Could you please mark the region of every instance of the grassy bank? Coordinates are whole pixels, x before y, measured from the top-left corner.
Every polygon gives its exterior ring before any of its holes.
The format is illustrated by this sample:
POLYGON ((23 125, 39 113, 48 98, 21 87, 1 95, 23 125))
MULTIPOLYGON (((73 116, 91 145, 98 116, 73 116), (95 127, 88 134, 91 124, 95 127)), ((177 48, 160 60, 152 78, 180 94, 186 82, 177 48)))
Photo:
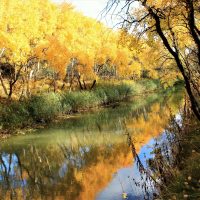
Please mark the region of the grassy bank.
POLYGON ((192 123, 188 128, 186 135, 184 135, 181 139, 180 144, 181 148, 179 153, 177 157, 178 157, 178 161, 175 168, 176 170, 173 171, 173 175, 170 179, 170 181, 162 191, 161 194, 162 199, 172 199, 177 200, 188 199, 193 200, 200 199, 200 148, 199 150, 200 144, 200 124, 198 123, 192 123))
POLYGON ((16 129, 21 129, 29 126, 30 127, 36 124, 46 124, 50 122, 59 116, 62 115, 70 114, 96 107, 109 105, 115 103, 126 100, 133 96, 153 91, 161 87, 159 82, 154 80, 144 80, 136 83, 132 82, 110 83, 98 84, 93 90, 89 91, 78 91, 58 93, 53 93, 53 92, 35 95, 30 98, 23 101, 11 101, 0 104, 0 118, 1 132, 11 132, 16 129))
POLYGON ((200 147, 200 123, 192 114, 190 108, 189 111, 186 104, 184 107, 184 111, 181 112, 181 118, 172 118, 169 128, 166 129, 166 137, 163 137, 163 141, 159 141, 155 146, 153 153, 155 154, 154 158, 149 160, 148 163, 153 176, 158 181, 156 185, 159 192, 155 199, 166 200, 179 200, 188 199, 193 200, 200 199, 200 147))

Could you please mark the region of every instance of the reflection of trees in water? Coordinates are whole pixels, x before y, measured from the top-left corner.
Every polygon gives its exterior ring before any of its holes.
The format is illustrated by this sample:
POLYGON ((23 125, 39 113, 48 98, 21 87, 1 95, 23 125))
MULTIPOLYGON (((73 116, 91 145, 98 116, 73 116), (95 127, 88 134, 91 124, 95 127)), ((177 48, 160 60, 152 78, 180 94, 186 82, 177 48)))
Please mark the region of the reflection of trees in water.
MULTIPOLYGON (((141 173, 145 174, 147 171, 143 168, 136 155, 140 150, 141 146, 148 142, 153 136, 157 136, 162 132, 170 117, 170 112, 163 108, 163 104, 157 103, 150 106, 146 106, 129 113, 128 119, 126 116, 126 128, 130 134, 129 142, 133 141, 135 150, 133 152, 133 146, 129 146, 124 142, 126 135, 121 135, 122 140, 115 144, 109 144, 109 141, 105 144, 93 144, 89 137, 83 142, 79 136, 74 135, 76 143, 72 138, 71 145, 49 145, 46 147, 42 147, 34 145, 16 149, 11 147, 7 151, 7 153, 0 154, 0 199, 49 199, 77 199, 81 200, 90 199, 94 199, 97 193, 101 191, 111 180, 113 175, 119 169, 123 167, 130 166, 132 163, 133 155, 138 165, 141 173)), ((137 183, 130 177, 130 184, 137 184, 142 187, 147 191, 147 185, 141 183, 137 183)), ((125 130, 122 117, 117 125, 120 130, 125 130)), ((98 122, 98 128, 100 136, 102 130, 101 121, 95 120, 93 124, 98 122)), ((143 174, 142 179, 144 182, 150 177, 143 174)), ((176 113, 177 107, 171 112, 176 113)), ((103 115, 102 120, 105 119, 103 115)), ((94 139, 98 140, 98 137, 94 139)))
POLYGON ((144 199, 150 199, 152 195, 149 193, 155 190, 153 184, 157 184, 157 181, 151 174, 144 166, 140 159, 140 158, 137 152, 133 141, 132 138, 128 132, 125 134, 127 135, 128 143, 131 148, 132 154, 135 161, 135 163, 140 173, 141 179, 141 181, 139 182, 135 181, 134 177, 132 180, 136 187, 141 187, 144 192, 144 199))
MULTIPOLYGON (((191 154, 192 149, 200 149, 194 145, 199 143, 193 141, 195 137, 190 134, 193 132, 197 133, 199 129, 199 122, 195 121, 194 117, 191 110, 190 105, 186 99, 184 106, 179 110, 178 114, 174 114, 170 107, 168 110, 168 114, 170 114, 169 123, 165 129, 164 133, 158 137, 154 140, 154 144, 152 148, 152 152, 153 157, 146 160, 147 164, 147 167, 144 167, 136 150, 135 145, 129 132, 127 130, 127 135, 129 143, 131 147, 134 159, 140 173, 141 177, 146 177, 140 179, 143 180, 139 183, 135 182, 136 186, 143 187, 145 194, 145 199, 157 199, 159 195, 163 199, 167 199, 173 196, 176 197, 175 191, 179 192, 178 194, 180 198, 183 198, 182 192, 185 193, 185 190, 181 191, 181 187, 177 185, 182 183, 178 180, 177 175, 178 171, 184 169, 185 156, 186 157, 191 154), (153 195, 149 197, 148 186, 147 181, 150 181, 154 190, 153 195), (172 180, 177 181, 179 183, 172 183, 172 180), (172 188, 167 187, 170 185, 172 188)), ((190 184, 192 185, 189 192, 191 193, 190 197, 195 199, 199 194, 198 189, 199 187, 197 182, 194 181, 190 184)), ((187 184, 185 188, 189 190, 187 184)), ((193 170, 196 170, 195 166, 193 170)))
MULTIPOLYGON (((132 177, 129 178, 130 184, 134 184, 144 189, 144 194, 147 198, 153 197, 148 194, 149 185, 151 185, 153 177, 142 165, 138 156, 136 156, 136 152, 140 151, 141 146, 148 142, 152 136, 157 136, 161 133, 168 122, 170 116, 170 110, 162 109, 162 106, 159 104, 155 104, 153 107, 146 112, 147 118, 141 117, 138 114, 138 117, 127 120, 126 127, 130 132, 130 136, 134 138, 134 152, 133 150, 133 146, 131 146, 132 152, 135 159, 136 157, 136 163, 138 163, 139 169, 141 173, 141 180, 138 184, 132 177), (139 131, 137 131, 137 127, 139 127, 139 131)), ((125 167, 124 162, 123 156, 120 156, 120 152, 122 151, 123 147, 119 145, 119 149, 115 155, 109 155, 107 159, 103 158, 92 165, 92 168, 88 167, 82 169, 82 173, 77 173, 77 177, 81 176, 82 186, 83 184, 83 189, 79 198, 80 199, 94 199, 95 195, 104 187, 106 186, 108 182, 112 179, 111 174, 114 174, 121 166, 125 167), (114 160, 110 162, 109 158, 114 158, 114 160), (93 191, 91 191, 91 186, 92 184, 93 191), (105 180, 104 184, 102 180, 105 180)), ((129 153, 124 157, 128 158, 126 163, 131 163, 132 159, 131 152, 129 148, 129 153)), ((175 108, 171 112, 176 113, 178 107, 173 107, 175 108)), ((123 189, 123 184, 122 187, 122 191, 125 192, 123 189)), ((112 152, 109 149, 108 153, 112 152)), ((67 154, 71 156, 71 153, 67 154)), ((154 182, 158 182, 155 180, 154 178, 154 182)), ((124 130, 126 128, 121 128, 124 130)), ((116 146, 113 148, 117 148, 116 146)), ((88 151, 88 149, 85 150, 88 151)), ((85 160, 85 158, 82 159, 85 160)), ((142 110, 147 111, 147 110, 142 110)))
MULTIPOLYGON (((153 152, 155 156, 151 159, 148 160, 148 164, 149 168, 154 176, 158 179, 160 183, 157 187, 159 191, 160 198, 167 199, 173 195, 176 199, 176 188, 178 190, 180 195, 177 199, 183 198, 184 189, 181 189, 182 187, 176 185, 177 180, 181 185, 181 178, 179 181, 177 174, 181 175, 180 174, 180 170, 182 170, 187 166, 184 166, 187 159, 191 153, 193 149, 199 149, 199 145, 198 147, 194 145, 196 143, 193 141, 199 137, 197 135, 199 127, 199 123, 194 119, 189 102, 188 102, 186 98, 184 106, 182 110, 181 108, 180 114, 176 116, 172 116, 169 124, 165 131, 164 137, 158 138, 154 146, 153 152), (170 192, 170 188, 168 188, 169 184, 173 185, 171 189, 174 193, 173 194, 170 192), (193 134, 194 131, 195 137, 193 134)), ((199 190, 198 182, 193 181, 193 189, 190 188, 191 195, 189 199, 196 199, 195 195, 199 195, 198 188, 199 190), (194 190, 197 189, 197 191, 194 190)), ((196 170, 191 168, 190 170, 196 170)), ((198 144, 198 140, 196 144, 198 144)))
MULTIPOLYGON (((15 154, 9 153, 0 155, 1 157, 0 161, 1 165, 0 179, 2 183, 0 187, 1 189, 1 199, 16 199, 14 198, 23 199, 43 199, 50 198, 54 199, 58 198, 77 199, 81 192, 83 187, 87 187, 85 184, 93 179, 95 183, 95 173, 103 173, 107 170, 102 171, 106 164, 107 163, 115 169, 116 158, 119 163, 116 167, 120 167, 122 164, 126 164, 125 162, 121 163, 120 161, 122 157, 127 158, 126 156, 129 150, 124 143, 116 148, 112 148, 112 146, 98 147, 93 146, 89 147, 79 146, 78 148, 61 146, 56 149, 50 149, 50 151, 44 151, 34 146, 32 146, 22 151, 15 154), (81 180, 82 175, 89 178, 86 180, 81 180), (95 169, 96 163, 102 163, 95 169), (117 159, 115 154, 120 154, 117 159), (102 166, 99 172, 97 168, 98 168, 102 166), (5 156, 10 159, 5 160, 5 156), (15 157, 15 161, 11 159, 15 157), (121 149, 126 149, 125 151, 121 149)), ((108 173, 109 179, 109 181, 113 175, 108 173)), ((108 180, 102 180, 105 185, 108 180)), ((91 185, 87 186, 91 188, 91 185)))
POLYGON ((53 151, 48 152, 37 148, 38 147, 31 146, 23 151, 15 154, 10 153, 2 155, 0 160, 1 164, 1 172, 0 176, 2 180, 1 191, 1 199, 15 199, 14 197, 21 199, 45 199, 48 197, 53 199, 60 196, 67 196, 71 198, 71 199, 75 198, 81 189, 80 185, 76 181, 74 177, 74 168, 68 168, 68 172, 62 178, 59 173, 60 167, 62 164, 61 160, 63 158, 61 154, 56 154, 59 152, 53 151), (9 162, 5 161, 5 157, 14 158, 15 156, 15 161, 9 160, 9 162), (60 156, 62 157, 60 160, 60 156))
MULTIPOLYGON (((175 120, 177 112, 179 112, 179 114, 183 107, 178 104, 174 105, 171 107, 169 103, 173 102, 173 97, 168 103, 164 105, 164 107, 159 104, 154 104, 149 111, 146 116, 147 117, 139 115, 137 118, 131 118, 132 124, 129 119, 129 121, 124 121, 124 129, 126 133, 129 147, 130 146, 134 160, 140 174, 140 181, 135 180, 134 177, 128 177, 131 184, 142 189, 143 195, 142 199, 151 199, 157 196, 156 192, 158 188, 162 187, 162 183, 168 179, 165 177, 170 177, 171 173, 169 169, 169 164, 164 166, 164 159, 169 159, 171 153, 169 149, 165 143, 159 144, 155 138, 155 146, 152 147, 152 152, 155 156, 153 160, 156 160, 157 167, 160 173, 160 177, 158 178, 151 168, 146 167, 140 158, 139 152, 142 145, 147 143, 153 137, 159 138, 159 134, 163 132, 165 127, 166 129, 164 133, 165 138, 164 139, 165 142, 170 141, 177 143, 177 141, 171 133, 174 132, 176 127, 180 133, 180 128, 176 120, 175 120), (156 147, 159 145, 162 146, 162 154, 160 149, 156 147), (163 152, 165 154, 165 158, 162 155, 163 152), (166 176, 163 177, 161 176, 165 173, 166 176), (169 121, 171 123, 168 125, 169 121), (170 131, 168 130, 170 127, 170 131)), ((177 156, 173 157, 174 161, 179 162, 177 156)), ((179 145, 176 145, 172 148, 179 149, 179 145)), ((151 162, 151 159, 147 160, 151 162)), ((129 194, 129 198, 132 194, 129 194)), ((122 191, 126 194, 124 190, 122 191)), ((145 112, 142 113, 145 115, 145 112)), ((163 135, 160 136, 163 138, 163 135)), ((133 192, 134 195, 134 189, 133 192)))
MULTIPOLYGON (((106 186, 109 181, 111 181, 113 175, 120 167, 125 166, 129 166, 132 161, 130 150, 125 143, 120 143, 122 144, 99 146, 101 147, 91 146, 87 147, 85 154, 84 152, 78 150, 78 161, 80 162, 76 163, 80 168, 80 163, 82 163, 81 169, 76 171, 76 177, 81 183, 83 189, 77 199, 83 200, 86 199, 95 199, 96 194, 103 188, 106 186), (79 161, 82 160, 82 162, 79 161)), ((64 152, 68 159, 68 154, 71 158, 77 156, 77 153, 75 153, 75 156, 70 156, 72 155, 68 147, 62 148, 64 152)))
POLYGON ((10 192, 10 199, 14 199, 13 198, 15 195, 15 191, 12 187, 12 185, 10 181, 11 171, 11 166, 13 158, 12 154, 8 155, 7 156, 7 162, 6 164, 5 159, 1 158, 4 156, 1 154, 0 155, 0 165, 1 173, 2 173, 0 177, 0 184, 2 189, 0 191, 3 197, 4 195, 5 197, 5 191, 9 190, 10 192))

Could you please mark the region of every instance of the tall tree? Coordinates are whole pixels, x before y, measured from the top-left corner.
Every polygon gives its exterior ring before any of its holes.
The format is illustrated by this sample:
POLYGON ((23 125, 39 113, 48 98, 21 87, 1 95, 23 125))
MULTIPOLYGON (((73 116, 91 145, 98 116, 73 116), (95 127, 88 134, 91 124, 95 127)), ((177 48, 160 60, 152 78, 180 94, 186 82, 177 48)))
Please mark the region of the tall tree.
MULTIPOLYGON (((200 14, 199 10, 200 6, 200 2, 195 0, 181 0, 183 1, 175 0, 160 0, 156 1, 150 0, 126 0, 123 6, 122 10, 125 10, 125 15, 123 16, 122 27, 127 29, 134 34, 145 37, 149 37, 151 35, 154 41, 161 40, 163 45, 167 51, 169 59, 173 59, 181 74, 184 80, 186 89, 190 99, 193 111, 200 121, 200 105, 199 101, 200 97, 200 49, 200 22, 199 20, 200 14)), ((109 10, 115 5, 121 5, 119 0, 109 0, 107 6, 107 10, 109 10)))

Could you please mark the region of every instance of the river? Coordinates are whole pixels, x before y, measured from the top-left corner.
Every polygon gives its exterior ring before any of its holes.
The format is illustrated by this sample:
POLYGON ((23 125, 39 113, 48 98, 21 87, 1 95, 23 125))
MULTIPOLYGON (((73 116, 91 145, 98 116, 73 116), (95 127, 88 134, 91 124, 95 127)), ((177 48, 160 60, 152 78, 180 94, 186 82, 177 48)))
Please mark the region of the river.
POLYGON ((135 150, 143 166, 146 166, 146 161, 150 158, 154 156, 151 152, 154 145, 158 138, 163 136, 165 129, 169 123, 170 117, 178 115, 181 104, 183 95, 176 92, 175 94, 166 95, 160 94, 154 94, 147 96, 143 96, 133 99, 129 102, 121 103, 118 105, 81 114, 77 114, 72 117, 61 122, 53 123, 47 128, 35 131, 27 135, 21 135, 12 137, 0 143, 0 199, 34 199, 83 200, 112 200, 131 199, 129 200, 151 199, 155 189, 151 181, 144 176, 138 168, 138 164, 135 160, 129 138, 134 144, 135 150))

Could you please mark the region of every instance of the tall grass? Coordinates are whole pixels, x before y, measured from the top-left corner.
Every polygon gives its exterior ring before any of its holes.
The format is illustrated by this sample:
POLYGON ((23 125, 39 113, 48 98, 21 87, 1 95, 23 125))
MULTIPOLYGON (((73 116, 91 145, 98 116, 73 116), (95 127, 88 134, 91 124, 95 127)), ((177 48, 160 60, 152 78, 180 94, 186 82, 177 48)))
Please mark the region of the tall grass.
POLYGON ((63 94, 61 102, 62 102, 62 107, 64 112, 66 113, 77 112, 80 110, 86 109, 97 106, 100 102, 99 100, 93 91, 84 91, 82 92, 78 91, 76 92, 75 92, 63 94))
POLYGON ((28 103, 28 111, 30 115, 33 119, 35 121, 41 121, 39 120, 47 121, 51 121, 51 119, 57 116, 62 111, 61 100, 61 96, 52 92, 50 93, 46 93, 42 95, 38 96, 34 96, 31 98, 30 99, 28 103))
POLYGON ((32 97, 28 100, 21 102, 10 102, 9 105, 2 105, 0 108, 1 108, 0 113, 1 117, 0 118, 0 123, 3 128, 21 128, 25 126, 30 125, 35 122, 46 122, 50 121, 54 118, 60 113, 62 109, 60 99, 60 95, 52 93, 47 93, 49 94, 45 94, 38 96, 34 96, 32 97))
POLYGON ((30 113, 28 112, 28 108, 26 103, 24 102, 11 102, 10 105, 3 105, 1 106, 0 115, 0 123, 3 128, 11 128, 27 126, 30 122, 31 121, 30 117, 30 113))
POLYGON ((115 85, 111 84, 113 85, 100 85, 93 90, 91 91, 80 91, 69 93, 63 94, 62 99, 62 107, 64 112, 67 113, 75 112, 93 107, 99 106, 101 105, 105 105, 121 101, 127 98, 132 94, 131 86, 123 84, 121 85, 115 85))

